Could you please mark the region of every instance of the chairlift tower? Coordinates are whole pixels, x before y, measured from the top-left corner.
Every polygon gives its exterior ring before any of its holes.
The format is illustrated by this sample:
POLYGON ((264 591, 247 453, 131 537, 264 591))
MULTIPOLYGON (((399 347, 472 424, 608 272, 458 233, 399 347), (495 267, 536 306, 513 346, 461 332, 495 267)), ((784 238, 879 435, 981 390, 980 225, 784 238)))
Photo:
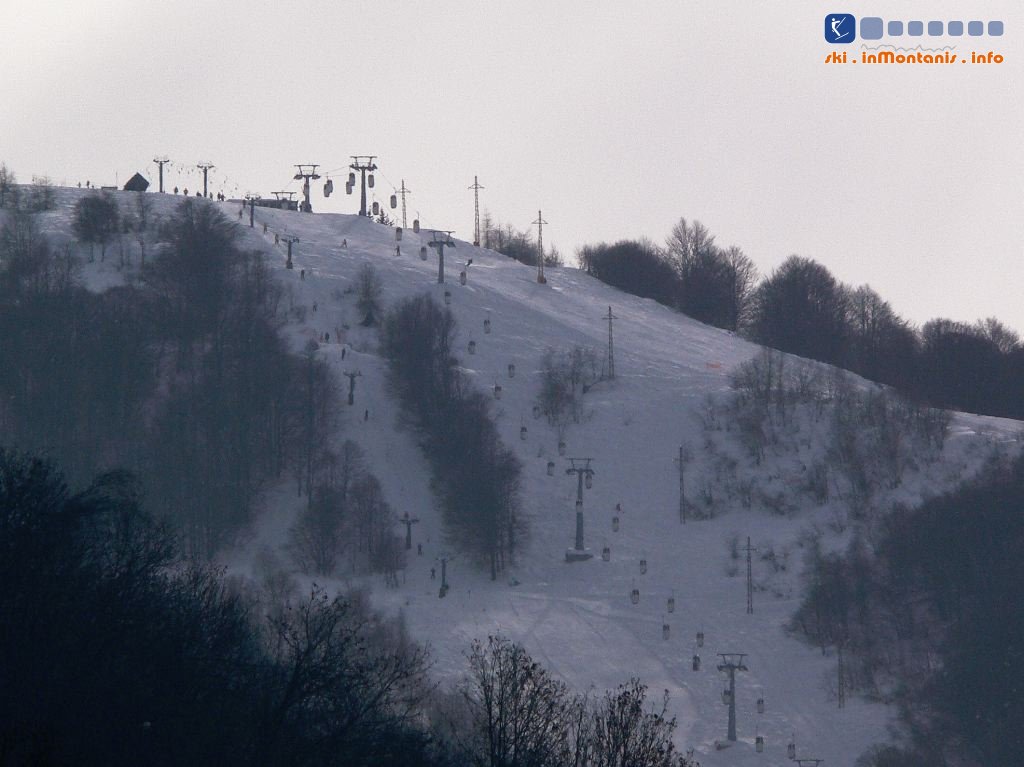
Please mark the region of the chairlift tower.
POLYGON ((205 199, 208 195, 208 171, 216 166, 208 162, 199 162, 196 167, 202 171, 203 175, 203 196, 205 199))
POLYGON ((474 191, 474 246, 480 247, 480 224, 479 201, 479 190, 486 188, 479 184, 477 176, 474 176, 474 184, 467 188, 474 191))
POLYGON ((729 708, 727 737, 729 741, 737 742, 736 725, 736 709, 735 676, 736 671, 748 671, 744 661, 746 654, 740 653, 717 653, 723 659, 717 666, 717 670, 728 673, 729 679, 729 686, 727 692, 727 704, 729 708))
POLYGON ((583 496, 584 484, 585 479, 588 488, 591 484, 594 471, 590 466, 592 458, 569 458, 571 465, 566 471, 567 475, 575 474, 577 478, 576 519, 574 548, 566 551, 566 562, 584 561, 592 558, 592 554, 584 546, 583 496))
POLYGON ((406 206, 406 195, 411 193, 411 191, 405 187, 404 179, 401 180, 401 188, 397 190, 397 191, 401 198, 402 208, 402 228, 407 229, 406 206))
POLYGON ((441 583, 439 591, 439 598, 444 598, 449 590, 449 586, 447 582, 447 564, 452 558, 450 554, 445 553, 440 555, 436 560, 440 562, 441 566, 441 583))
POLYGON ((420 519, 410 516, 409 512, 405 512, 402 517, 397 520, 406 526, 406 531, 405 550, 411 550, 412 546, 412 541, 411 530, 413 524, 419 523, 420 519))
POLYGON ((300 241, 298 237, 288 236, 283 236, 279 239, 287 244, 287 254, 286 269, 293 269, 292 252, 292 245, 300 241))
MULTIPOLYGON (((257 194, 248 193, 243 197, 249 204, 249 210, 250 228, 254 228, 254 215, 255 201, 259 200, 260 196, 257 194)), ((243 207, 244 209, 244 202, 243 207)))
POLYGON ((540 284, 546 284, 546 278, 544 274, 544 259, 543 236, 543 225, 548 223, 543 218, 539 209, 536 221, 530 223, 538 225, 538 245, 537 268, 537 282, 540 284))
POLYGON ((297 172, 294 177, 294 180, 303 180, 303 191, 304 200, 300 207, 302 212, 311 213, 312 209, 310 198, 310 181, 322 178, 317 172, 318 164, 296 164, 297 172))
POLYGON ((351 156, 353 161, 349 167, 354 171, 359 171, 361 175, 361 202, 359 215, 363 216, 367 216, 367 172, 372 172, 376 170, 377 166, 374 161, 376 156, 351 156))
POLYGON ((356 378, 361 377, 361 371, 358 370, 354 371, 346 371, 342 374, 349 379, 348 405, 354 405, 354 394, 356 382, 356 378))
POLYGON ((164 193, 163 177, 164 173, 164 165, 170 162, 169 158, 165 156, 157 156, 152 161, 158 165, 159 187, 159 193, 164 193))
POLYGON ((286 200, 290 203, 296 192, 290 191, 284 190, 286 191, 276 191, 272 193, 278 201, 286 200))
POLYGON ((432 238, 428 245, 437 249, 439 259, 438 268, 438 284, 442 284, 445 282, 444 275, 444 247, 455 247, 455 244, 451 237, 453 230, 433 230, 432 238))

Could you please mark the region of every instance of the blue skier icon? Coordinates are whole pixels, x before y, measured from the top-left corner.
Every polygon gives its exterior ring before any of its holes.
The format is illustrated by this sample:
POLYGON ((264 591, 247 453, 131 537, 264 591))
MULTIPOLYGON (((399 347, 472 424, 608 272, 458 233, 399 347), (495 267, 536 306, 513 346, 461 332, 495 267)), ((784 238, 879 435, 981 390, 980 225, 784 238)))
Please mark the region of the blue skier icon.
POLYGON ((825 25, 824 32, 826 41, 833 44, 846 44, 851 42, 856 38, 855 19, 851 14, 830 14, 825 17, 825 25))

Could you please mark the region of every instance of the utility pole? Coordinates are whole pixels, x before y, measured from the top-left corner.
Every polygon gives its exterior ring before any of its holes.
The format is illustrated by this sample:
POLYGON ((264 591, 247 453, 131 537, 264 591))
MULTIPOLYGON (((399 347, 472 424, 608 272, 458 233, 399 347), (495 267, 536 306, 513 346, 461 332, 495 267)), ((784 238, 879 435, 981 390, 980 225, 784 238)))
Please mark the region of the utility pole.
POLYGON ((746 654, 738 653, 717 653, 723 659, 717 666, 717 670, 727 672, 729 676, 729 685, 726 695, 729 708, 727 739, 733 742, 737 741, 736 726, 736 709, 735 676, 736 671, 747 671, 748 669, 744 662, 746 654))
POLYGON ((615 379, 614 349, 613 342, 613 321, 619 318, 613 315, 611 307, 609 305, 607 314, 600 319, 608 320, 608 348, 607 352, 608 362, 608 379, 615 379))
POLYGON ((354 392, 356 383, 355 379, 361 376, 361 371, 357 370, 353 372, 346 371, 342 374, 349 379, 350 383, 348 397, 348 405, 354 405, 354 392))
POLYGON ((296 164, 297 172, 294 177, 294 180, 302 180, 303 184, 302 191, 304 196, 304 200, 300 207, 302 212, 312 213, 312 208, 310 198, 310 180, 317 180, 322 177, 316 171, 319 164, 296 164))
POLYGON ((260 199, 258 195, 250 194, 246 194, 244 199, 249 202, 250 224, 250 228, 254 228, 254 204, 256 200, 260 199))
POLYGON ((546 278, 544 274, 544 253, 542 233, 543 225, 547 223, 542 217, 540 209, 538 212, 537 220, 531 223, 538 225, 538 233, 537 282, 540 284, 546 284, 546 278))
POLYGON ((591 487, 594 470, 589 466, 593 458, 570 458, 571 467, 566 470, 567 475, 575 474, 578 482, 576 505, 576 523, 574 548, 566 551, 566 562, 584 561, 589 559, 593 556, 584 546, 583 496, 584 484, 585 479, 587 488, 591 487), (577 466, 577 461, 581 461, 581 465, 577 466))
POLYGON ((406 511, 400 519, 398 520, 406 526, 406 534, 405 549, 409 551, 412 547, 412 538, 411 533, 412 525, 421 521, 417 518, 411 516, 406 511))
POLYGON ((159 193, 164 193, 164 186, 163 182, 164 170, 164 165, 171 161, 165 156, 159 156, 153 159, 153 162, 157 164, 159 169, 158 171, 159 179, 159 193))
POLYGON ((429 245, 437 249, 439 257, 438 274, 437 284, 442 284, 445 282, 444 275, 444 246, 455 248, 455 244, 451 237, 453 230, 433 230, 432 238, 429 245))
POLYGON ((684 445, 680 445, 679 450, 679 456, 675 461, 679 470, 679 517, 681 525, 686 523, 686 506, 685 493, 684 474, 685 468, 691 457, 689 452, 684 445))
MULTIPOLYGON (((361 202, 359 215, 363 216, 367 216, 367 172, 375 171, 377 167, 374 161, 376 156, 351 156, 353 161, 349 167, 354 171, 359 171, 361 174, 361 202)), ((373 187, 373 178, 371 174, 370 181, 370 186, 373 187)))
POLYGON ((292 244, 300 241, 298 237, 286 237, 282 236, 280 239, 287 243, 287 254, 286 269, 293 269, 292 252, 292 244))
POLYGON ((752 552, 758 549, 752 546, 748 535, 745 549, 746 553, 747 581, 746 579, 747 604, 746 609, 747 614, 753 614, 753 590, 752 567, 752 552))
POLYGON ((208 187, 207 182, 209 169, 216 167, 212 163, 206 162, 199 162, 196 167, 202 171, 203 175, 203 196, 205 199, 208 195, 208 187))
POLYGON ((467 188, 474 191, 474 246, 480 247, 480 224, 479 201, 479 190, 486 188, 479 184, 477 176, 474 176, 474 184, 467 188))
POLYGON ((405 187, 404 180, 403 178, 401 182, 401 187, 398 192, 401 197, 402 207, 402 228, 407 229, 406 206, 406 195, 411 193, 411 191, 405 187))

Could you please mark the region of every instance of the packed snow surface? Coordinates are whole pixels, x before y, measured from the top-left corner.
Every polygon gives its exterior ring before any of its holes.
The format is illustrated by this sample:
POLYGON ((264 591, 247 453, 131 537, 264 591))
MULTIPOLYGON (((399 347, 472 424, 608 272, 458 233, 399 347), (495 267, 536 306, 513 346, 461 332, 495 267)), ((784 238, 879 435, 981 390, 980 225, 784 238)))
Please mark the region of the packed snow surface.
MULTIPOLYGON (((602 692, 637 676, 657 700, 666 689, 679 724, 677 743, 707 767, 786 764, 786 744, 795 736, 798 756, 822 758, 825 765, 850 765, 870 744, 887 739, 893 708, 852 694, 840 710, 835 697, 836 658, 787 634, 784 627, 800 602, 803 534, 816 527, 834 547, 842 544, 839 503, 806 504, 785 517, 735 504, 710 520, 679 522, 677 455, 682 443, 694 454, 686 489, 695 496, 709 469, 701 459, 707 434, 698 414, 708 397, 729 397, 729 372, 761 349, 733 334, 704 325, 653 302, 622 293, 573 268, 547 268, 547 285, 537 284, 535 269, 461 240, 445 253, 445 285, 437 284, 438 258, 433 247, 419 258, 433 231, 405 229, 399 243, 394 229, 354 215, 305 214, 257 208, 253 229, 237 203, 214 203, 240 225, 244 246, 266 250, 293 304, 306 307, 305 321, 286 326, 296 348, 326 332, 332 340, 318 351, 339 372, 360 370, 354 407, 347 408, 338 438, 359 443, 396 513, 417 515, 409 564, 395 589, 376 579, 344 579, 321 584, 367 586, 380 609, 403 612, 412 635, 431 646, 436 676, 451 683, 464 673, 470 640, 497 633, 522 643, 531 655, 577 690, 602 692), (384 280, 384 305, 426 291, 442 302, 447 291, 458 326, 457 355, 482 390, 503 389, 493 408, 503 440, 523 463, 523 504, 532 532, 515 565, 491 582, 489 573, 448 548, 430 490, 428 466, 386 383, 386 362, 377 352, 375 333, 359 327, 352 288, 357 269, 372 262, 384 280), (598 383, 585 397, 586 418, 565 431, 566 457, 558 456, 558 430, 533 416, 542 353, 584 344, 606 357, 609 306, 614 313, 615 380, 598 383), (586 546, 596 555, 589 562, 565 563, 574 538, 576 479, 566 473, 569 457, 592 457, 593 486, 584 492, 586 546), (746 653, 748 671, 737 674, 738 742, 726 748, 725 675, 716 670, 717 653, 746 653), (746 614, 746 561, 731 557, 729 541, 753 543, 754 613, 746 614), (274 234, 300 238, 293 248, 294 270, 285 270, 284 243, 275 246, 274 234), (450 554, 448 596, 439 599, 440 555, 450 554), (787 567, 778 571, 761 557, 770 548, 787 567), (617 503, 622 505, 620 530, 613 533, 611 520, 617 503), (764 753, 754 752, 757 734, 765 738, 764 753), (692 655, 701 655, 701 669, 692 671, 692 655), (641 592, 638 605, 629 599, 633 587, 641 592), (470 257, 465 287, 458 279, 470 257), (756 699, 764 698, 764 714, 757 714, 756 699), (609 545, 610 562, 599 555, 609 545)), ((1018 422, 957 414, 939 466, 946 485, 975 470, 994 445, 1014 443, 1018 422)), ((235 572, 247 572, 257 550, 283 548, 300 502, 290 485, 270 493, 250 541, 224 559, 235 572)), ((61 190, 58 210, 46 216, 51 232, 68 233, 71 205, 84 191, 61 190)), ((936 489, 935 472, 907 477, 898 499, 912 501, 936 489)), ((768 456, 757 470, 785 482, 795 471, 792 456, 768 456)), ((87 266, 86 277, 97 290, 121 280, 109 261, 87 266)), ((152 194, 164 216, 180 198, 152 194)), ((116 194, 123 209, 129 209, 130 194, 116 194)))

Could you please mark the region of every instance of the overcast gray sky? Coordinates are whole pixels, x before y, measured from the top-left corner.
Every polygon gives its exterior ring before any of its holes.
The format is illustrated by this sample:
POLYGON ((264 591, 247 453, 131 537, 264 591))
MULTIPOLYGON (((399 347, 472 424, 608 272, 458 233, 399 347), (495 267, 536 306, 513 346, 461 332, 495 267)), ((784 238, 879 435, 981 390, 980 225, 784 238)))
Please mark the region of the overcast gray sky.
MULTIPOLYGON (((379 154, 381 200, 404 178, 423 221, 471 238, 473 175, 485 186, 480 202, 499 219, 524 228, 544 209, 545 239, 569 255, 582 243, 646 235, 660 242, 680 215, 704 221, 723 244, 739 244, 766 273, 793 252, 818 259, 845 282, 871 284, 905 316, 919 323, 939 314, 966 321, 993 314, 1024 332, 1024 303, 1020 300, 1024 222, 1023 3, 956 1, 786 2, 543 0, 397 2, 182 0, 0 0, 0 157, 26 181, 35 173, 62 182, 122 183, 136 169, 155 180, 154 155, 164 153, 177 163, 166 183, 195 188, 197 178, 178 171, 203 159, 216 164, 214 189, 263 193, 289 187, 296 162, 319 162, 325 170, 346 165, 350 154, 379 154), (957 50, 997 50, 1007 59, 1001 66, 825 66, 824 11, 897 19, 1002 19, 1007 30, 1002 38, 960 38, 957 50)), ((355 212, 359 201, 339 184, 330 201, 314 195, 315 210, 355 212)))

